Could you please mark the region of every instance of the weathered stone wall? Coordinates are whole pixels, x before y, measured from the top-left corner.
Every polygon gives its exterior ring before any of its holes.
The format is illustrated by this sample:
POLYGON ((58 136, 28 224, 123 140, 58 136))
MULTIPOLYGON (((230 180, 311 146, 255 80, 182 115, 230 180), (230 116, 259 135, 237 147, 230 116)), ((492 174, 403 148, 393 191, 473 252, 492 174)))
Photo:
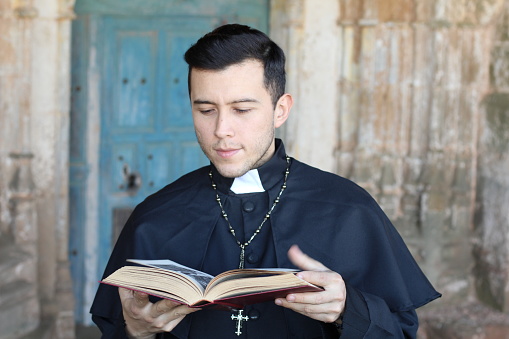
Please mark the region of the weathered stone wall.
POLYGON ((2 134, 0 140, 0 338, 15 338, 35 330, 34 338, 74 338, 73 306, 67 254, 68 235, 67 202, 68 146, 69 67, 70 21, 72 17, 72 0, 0 0, 0 130, 2 134))
POLYGON ((30 141, 30 98, 28 94, 30 87, 30 78, 33 24, 31 7, 24 4, 11 5, 12 1, 0 1, 0 126, 1 130, 0 147, 0 270, 0 338, 7 338, 29 332, 40 324, 40 301, 38 295, 37 256, 37 242, 38 230, 36 222, 34 187, 31 171, 33 158, 30 141))
MULTIPOLYGON (((426 1, 404 0, 344 0, 320 2, 302 0, 293 2, 273 1, 273 9, 281 11, 273 19, 274 37, 289 53, 289 91, 295 95, 297 104, 283 134, 293 155, 318 167, 334 171, 355 181, 365 188, 377 199, 403 236, 420 265, 433 283, 445 296, 436 304, 457 302, 474 297, 472 282, 472 233, 476 192, 479 128, 483 118, 481 102, 490 89, 489 73, 494 29, 503 5, 504 0, 440 0, 426 1)), ((507 81, 507 74, 502 74, 499 81, 507 81)))
POLYGON ((480 115, 479 105, 484 95, 489 89, 489 65, 493 26, 502 1, 415 1, 403 0, 383 2, 344 0, 342 4, 341 24, 345 41, 349 41, 349 47, 343 54, 339 92, 341 96, 337 166, 338 172, 353 179, 373 194, 402 234, 414 255, 430 279, 444 295, 442 302, 460 301, 469 296, 471 265, 471 233, 476 180, 477 138, 480 115))

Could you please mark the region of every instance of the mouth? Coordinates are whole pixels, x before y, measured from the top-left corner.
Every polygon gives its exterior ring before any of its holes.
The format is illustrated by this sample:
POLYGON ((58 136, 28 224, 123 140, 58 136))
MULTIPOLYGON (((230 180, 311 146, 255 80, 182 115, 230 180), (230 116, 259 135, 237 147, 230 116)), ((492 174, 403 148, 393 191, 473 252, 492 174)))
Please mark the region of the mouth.
POLYGON ((220 157, 225 159, 233 157, 236 154, 240 151, 240 149, 222 148, 218 148, 220 149, 215 149, 215 151, 219 156, 220 157))

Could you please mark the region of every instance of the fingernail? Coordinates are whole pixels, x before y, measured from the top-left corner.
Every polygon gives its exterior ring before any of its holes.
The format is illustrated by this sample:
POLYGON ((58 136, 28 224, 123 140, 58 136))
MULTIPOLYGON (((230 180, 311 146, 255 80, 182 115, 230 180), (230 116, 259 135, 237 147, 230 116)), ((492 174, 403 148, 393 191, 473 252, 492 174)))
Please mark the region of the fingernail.
POLYGON ((287 295, 286 299, 288 302, 292 302, 295 301, 295 295, 291 294, 287 295))
POLYGON ((282 305, 282 301, 280 299, 276 299, 275 302, 276 305, 282 305))

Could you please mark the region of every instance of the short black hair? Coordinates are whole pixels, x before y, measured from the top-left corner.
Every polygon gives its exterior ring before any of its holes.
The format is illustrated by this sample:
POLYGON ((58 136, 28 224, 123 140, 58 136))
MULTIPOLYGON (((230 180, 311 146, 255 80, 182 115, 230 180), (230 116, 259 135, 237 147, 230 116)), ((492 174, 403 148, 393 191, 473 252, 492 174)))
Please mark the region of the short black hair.
POLYGON ((285 56, 283 50, 264 33, 248 26, 237 24, 226 24, 215 29, 202 37, 185 52, 184 59, 189 64, 188 77, 188 88, 190 94, 190 77, 192 68, 207 70, 222 70, 229 66, 251 59, 258 60, 263 64, 264 70, 264 85, 269 92, 274 106, 285 91, 286 76, 285 71, 285 56))

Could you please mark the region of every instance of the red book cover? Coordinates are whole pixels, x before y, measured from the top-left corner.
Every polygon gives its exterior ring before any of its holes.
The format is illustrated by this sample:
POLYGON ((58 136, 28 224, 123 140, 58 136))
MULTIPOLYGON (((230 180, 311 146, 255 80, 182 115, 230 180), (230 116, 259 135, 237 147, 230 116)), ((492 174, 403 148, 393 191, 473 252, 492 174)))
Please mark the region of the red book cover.
POLYGON ((200 308, 209 307, 241 309, 248 305, 270 301, 278 298, 282 298, 291 293, 297 293, 321 291, 323 288, 312 286, 301 286, 299 287, 287 288, 278 290, 268 291, 249 294, 219 299, 212 302, 205 301, 205 304, 195 304, 190 307, 196 307, 200 308))

